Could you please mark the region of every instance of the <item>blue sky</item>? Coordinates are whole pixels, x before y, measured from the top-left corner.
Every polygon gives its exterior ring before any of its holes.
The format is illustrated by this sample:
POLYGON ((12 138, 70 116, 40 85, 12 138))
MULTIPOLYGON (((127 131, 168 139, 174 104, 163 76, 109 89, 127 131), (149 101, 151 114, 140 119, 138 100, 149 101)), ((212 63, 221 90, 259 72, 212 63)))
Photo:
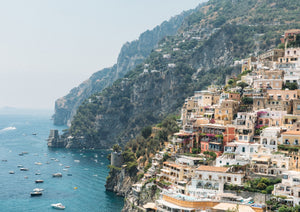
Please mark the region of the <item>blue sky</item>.
POLYGON ((25 108, 43 108, 54 109, 54 100, 65 95, 73 88, 88 78, 93 73, 103 68, 112 66, 116 62, 119 51, 125 42, 137 39, 140 34, 148 29, 151 29, 173 16, 198 5, 201 0, 90 0, 14 0, 8 1, 0 0, 0 108, 5 106, 25 108))

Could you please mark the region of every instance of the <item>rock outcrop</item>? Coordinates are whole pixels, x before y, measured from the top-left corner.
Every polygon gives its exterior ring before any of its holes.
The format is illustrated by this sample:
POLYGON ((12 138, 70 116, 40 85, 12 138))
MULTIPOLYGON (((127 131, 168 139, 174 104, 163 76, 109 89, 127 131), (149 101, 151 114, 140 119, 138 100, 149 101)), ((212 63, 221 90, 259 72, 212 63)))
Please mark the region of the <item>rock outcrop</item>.
POLYGON ((125 168, 115 169, 117 168, 111 168, 109 174, 105 187, 107 191, 111 191, 116 193, 117 195, 125 197, 125 195, 129 194, 130 190, 131 192, 132 184, 135 182, 131 179, 133 178, 127 173, 125 168))

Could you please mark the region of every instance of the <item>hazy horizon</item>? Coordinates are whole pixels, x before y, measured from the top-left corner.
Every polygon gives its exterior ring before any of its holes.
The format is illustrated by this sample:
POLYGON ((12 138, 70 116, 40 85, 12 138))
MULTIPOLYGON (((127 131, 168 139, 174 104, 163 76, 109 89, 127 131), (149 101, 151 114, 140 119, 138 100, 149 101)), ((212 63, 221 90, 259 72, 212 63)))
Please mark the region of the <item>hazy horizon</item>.
POLYGON ((36 0, 20 1, 2 1, 0 9, 0 20, 1 26, 0 43, 1 47, 0 52, 0 82, 1 96, 0 107, 54 109, 54 103, 56 99, 65 95, 72 89, 88 78, 97 71, 110 66, 116 63, 118 54, 123 44, 138 39, 139 35, 145 31, 151 29, 174 16, 186 10, 195 8, 202 0, 192 0, 184 1, 180 0, 148 1, 134 0, 125 2, 120 0, 115 1, 95 0, 82 1, 76 0, 48 0, 42 1, 36 0))

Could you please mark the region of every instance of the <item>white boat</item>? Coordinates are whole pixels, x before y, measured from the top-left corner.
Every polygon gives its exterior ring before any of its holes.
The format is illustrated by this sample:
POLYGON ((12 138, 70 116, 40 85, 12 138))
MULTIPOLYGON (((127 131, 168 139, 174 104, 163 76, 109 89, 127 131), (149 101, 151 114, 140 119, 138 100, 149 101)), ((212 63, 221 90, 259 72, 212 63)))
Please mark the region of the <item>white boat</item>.
POLYGON ((56 173, 51 176, 55 177, 62 177, 62 174, 60 173, 56 173))
POLYGON ((36 188, 32 190, 35 192, 40 192, 45 190, 41 188, 40 188, 36 188))
POLYGON ((81 161, 79 160, 75 160, 73 161, 79 163, 81 161))
POLYGON ((9 174, 15 174, 15 172, 13 171, 9 171, 9 174))
POLYGON ((51 204, 52 207, 56 209, 64 210, 65 208, 65 206, 60 203, 55 203, 57 204, 51 204))

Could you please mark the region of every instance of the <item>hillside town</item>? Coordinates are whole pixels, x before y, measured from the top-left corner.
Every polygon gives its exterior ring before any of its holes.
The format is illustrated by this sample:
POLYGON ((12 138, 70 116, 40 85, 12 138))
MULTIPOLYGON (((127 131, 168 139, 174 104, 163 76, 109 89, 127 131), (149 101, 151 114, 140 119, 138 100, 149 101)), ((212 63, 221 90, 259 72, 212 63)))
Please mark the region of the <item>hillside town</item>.
MULTIPOLYGON (((167 144, 165 149, 155 155, 152 159, 151 166, 140 182, 133 185, 131 200, 140 210, 149 211, 250 211, 261 212, 275 210, 281 205, 294 207, 300 204, 300 159, 300 88, 300 48, 290 45, 298 41, 300 30, 287 30, 281 40, 283 48, 273 49, 257 56, 252 56, 234 64, 241 64, 241 72, 236 76, 229 76, 224 87, 212 85, 205 90, 194 92, 194 96, 187 98, 181 110, 181 117, 177 122, 181 126, 181 130, 173 135, 167 144), (135 202, 138 198, 143 187, 150 187, 154 184, 161 187, 161 192, 157 200, 140 206, 135 202), (169 159, 165 159, 166 154, 169 159)), ((118 166, 118 160, 113 159, 112 164, 118 166)))

